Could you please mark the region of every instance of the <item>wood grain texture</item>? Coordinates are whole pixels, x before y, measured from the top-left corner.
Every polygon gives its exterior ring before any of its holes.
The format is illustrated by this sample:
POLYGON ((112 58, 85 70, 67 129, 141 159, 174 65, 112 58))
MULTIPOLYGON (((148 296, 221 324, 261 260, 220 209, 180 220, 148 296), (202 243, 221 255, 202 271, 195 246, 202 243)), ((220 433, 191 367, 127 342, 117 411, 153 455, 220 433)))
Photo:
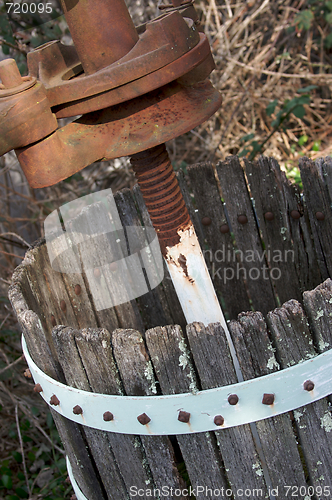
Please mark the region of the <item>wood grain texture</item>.
POLYGON ((245 277, 254 310, 260 310, 264 315, 277 305, 267 263, 255 218, 242 167, 237 157, 228 157, 225 161, 218 163, 217 170, 223 197, 226 207, 231 225, 231 229, 234 234, 236 243, 238 260, 241 272, 245 277), (237 220, 240 215, 245 215, 247 218, 247 224, 242 224, 237 220))
MULTIPOLYGON (((157 387, 153 372, 153 368, 141 334, 137 331, 130 329, 124 330, 120 329, 114 331, 112 335, 112 342, 114 353, 126 394, 134 396, 144 395, 149 396, 157 394, 157 387)), ((158 488, 161 492, 163 487, 167 488, 166 492, 177 489, 181 489, 185 488, 185 482, 180 476, 175 464, 175 460, 174 451, 170 439, 166 436, 140 436, 141 441, 144 449, 146 460, 149 465, 152 476, 151 481, 147 486, 148 489, 158 488)), ((174 495, 163 495, 163 498, 171 499, 174 495)), ((183 500, 186 497, 180 496, 183 500)))
POLYGON ((254 203, 257 218, 259 226, 265 246, 267 259, 271 269, 270 274, 274 283, 275 288, 281 303, 293 298, 301 301, 302 297, 300 288, 300 284, 293 255, 294 251, 290 234, 290 226, 287 205, 283 195, 283 184, 284 180, 277 161, 272 158, 260 157, 257 162, 252 162, 245 160, 245 168, 254 203), (265 214, 270 211, 274 214, 274 218, 271 222, 265 219, 265 214))
POLYGON ((221 226, 228 223, 220 196, 215 178, 213 168, 209 162, 203 165, 191 166, 188 170, 188 174, 197 209, 201 220, 205 217, 211 218, 211 224, 203 227, 206 242, 200 241, 201 247, 216 290, 221 296, 230 319, 234 319, 239 312, 251 309, 242 273, 237 273, 236 259, 233 258, 233 242, 230 232, 223 234, 219 231, 221 226), (229 250, 232 257, 228 260, 227 253, 229 250))
MULTIPOLYGON (((279 491, 284 491, 284 485, 306 486, 304 473, 295 437, 290 419, 286 413, 275 417, 255 422, 273 488, 279 487, 279 491)), ((246 380, 265 375, 280 369, 275 357, 273 346, 268 337, 265 321, 261 313, 242 313, 237 320, 230 323, 229 327, 244 378, 246 380)))
POLYGON ((318 352, 321 353, 332 348, 332 281, 330 278, 318 286, 313 290, 304 293, 304 307, 309 320, 310 327, 313 334, 314 341, 318 352))
MULTIPOLYGON (((187 326, 187 336, 199 378, 201 387, 204 390, 236 383, 237 379, 224 331, 219 323, 211 324, 206 327, 201 323, 194 323, 187 326)), ((242 498, 235 493, 244 488, 261 490, 263 498, 268 492, 264 479, 261 474, 262 466, 254 442, 249 424, 217 431, 215 434, 225 467, 228 480, 233 490, 234 498, 242 498)))
MULTIPOLYGON (((184 336, 179 326, 168 326, 151 329, 146 332, 146 342, 160 387, 163 394, 174 394, 197 390, 197 382, 184 336)), ((227 486, 223 470, 223 465, 214 434, 209 432, 190 435, 178 435, 177 439, 189 476, 191 484, 194 488, 203 485, 213 489, 219 489, 227 486)), ((206 498, 205 494, 197 492, 196 498, 201 499, 206 498)))
MULTIPOLYGON (((327 421, 331 421, 328 400, 322 399, 309 405, 294 410, 295 424, 311 484, 316 487, 320 487, 324 490, 324 486, 332 485, 332 435, 328 426, 323 424, 327 421)), ((310 333, 308 321, 300 304, 295 299, 283 304, 281 309, 276 309, 268 314, 267 321, 276 349, 276 354, 283 368, 302 362, 317 355, 313 345, 313 340, 310 333)), ((298 390, 304 390, 303 386, 298 390)))

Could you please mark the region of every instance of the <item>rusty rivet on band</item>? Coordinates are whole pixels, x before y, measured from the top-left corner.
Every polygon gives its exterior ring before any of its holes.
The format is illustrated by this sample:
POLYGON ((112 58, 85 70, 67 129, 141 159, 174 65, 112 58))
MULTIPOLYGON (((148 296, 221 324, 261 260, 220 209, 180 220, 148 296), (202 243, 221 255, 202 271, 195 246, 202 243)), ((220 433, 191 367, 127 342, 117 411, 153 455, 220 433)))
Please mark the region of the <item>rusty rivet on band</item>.
POLYGON ((303 386, 306 391, 312 391, 314 389, 315 385, 311 380, 308 380, 304 382, 303 386))
POLYGON ((248 220, 247 216, 243 214, 244 215, 239 215, 237 220, 238 220, 239 223, 243 225, 247 223, 248 221, 248 220))
POLYGON ((137 419, 142 425, 147 425, 151 420, 146 413, 144 413, 140 415, 137 417, 137 419))
POLYGON ((230 405, 236 405, 238 403, 239 399, 239 398, 236 394, 232 394, 228 397, 228 401, 230 405))
POLYGON ((24 372, 24 376, 27 378, 32 378, 32 375, 30 369, 26 369, 24 372))
POLYGON ((214 420, 214 424, 218 426, 222 426, 224 423, 224 418, 220 415, 216 415, 218 416, 215 416, 214 420))
POLYGON ((81 286, 78 284, 77 284, 74 289, 74 291, 77 296, 81 294, 81 286))
POLYGON ((229 228, 228 224, 224 224, 220 226, 220 232, 223 234, 225 234, 229 232, 229 228))
POLYGON ((190 413, 185 411, 180 411, 178 416, 178 420, 181 422, 185 423, 189 423, 190 417, 190 413))
POLYGON ((301 216, 299 211, 297 210, 292 210, 290 213, 291 217, 296 220, 300 218, 301 216))
POLYGON ((34 392, 39 393, 43 391, 42 387, 38 382, 34 387, 34 392))
POLYGON ((109 411, 106 411, 103 415, 103 420, 107 422, 112 421, 114 419, 114 415, 109 411))
POLYGON ((272 405, 273 404, 275 399, 275 395, 273 394, 264 393, 262 400, 262 404, 268 405, 272 405))
POLYGON ((203 217, 201 221, 204 226, 208 226, 211 225, 212 221, 210 217, 203 217))
POLYGON ((60 403, 60 402, 56 395, 53 395, 50 399, 50 404, 54 406, 58 406, 60 403))
POLYGON ((325 216, 323 212, 319 212, 319 211, 314 215, 316 215, 316 219, 320 221, 323 221, 325 218, 325 216))
POLYGON ((61 300, 60 303, 60 307, 63 312, 66 312, 66 302, 63 300, 61 300))
POLYGON ((95 268, 93 272, 93 273, 95 277, 95 278, 99 278, 101 274, 101 273, 99 268, 95 268))
POLYGON ((271 212, 266 212, 264 215, 265 219, 269 221, 275 220, 274 219, 274 214, 271 212))
POLYGON ((53 314, 50 319, 51 319, 51 323, 53 327, 55 327, 57 323, 56 324, 56 320, 53 314))
POLYGON ((76 405, 73 409, 73 413, 76 415, 80 415, 83 414, 83 409, 78 405, 76 405))

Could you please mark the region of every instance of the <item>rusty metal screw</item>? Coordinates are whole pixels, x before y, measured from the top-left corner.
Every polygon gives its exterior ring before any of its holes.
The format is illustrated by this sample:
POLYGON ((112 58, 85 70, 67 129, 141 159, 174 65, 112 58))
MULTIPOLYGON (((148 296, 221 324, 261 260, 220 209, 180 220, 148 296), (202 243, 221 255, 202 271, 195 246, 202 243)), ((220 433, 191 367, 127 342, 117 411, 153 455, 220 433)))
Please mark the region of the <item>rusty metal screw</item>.
POLYGON ((262 404, 268 405, 272 405, 273 404, 275 399, 275 395, 273 394, 264 393, 262 400, 262 404))
POLYGON ((239 223, 243 225, 245 225, 248 221, 248 220, 247 216, 243 214, 244 215, 239 215, 237 220, 238 220, 239 223))
POLYGON ((325 218, 325 216, 323 212, 319 212, 319 211, 314 215, 316 215, 316 219, 319 221, 323 221, 325 218))
POLYGON ((269 221, 275 220, 274 219, 274 214, 271 212, 266 212, 264 215, 265 219, 269 221))
POLYGON ((54 406, 56 406, 60 405, 60 402, 56 395, 52 395, 52 397, 50 399, 50 404, 54 406))
POLYGON ((107 422, 112 421, 114 419, 114 415, 109 411, 106 411, 103 415, 103 420, 107 422))
POLYGON ((147 425, 151 420, 146 413, 144 413, 140 415, 137 417, 137 419, 142 425, 147 425))
POLYGON ((170 159, 166 150, 165 143, 155 147, 134 155, 130 159, 132 167, 134 171, 153 225, 157 233, 162 252, 165 253, 166 246, 173 246, 179 242, 178 230, 188 228, 190 221, 190 217, 187 209, 174 171, 173 170, 170 159))
POLYGON ((303 386, 305 390, 309 392, 313 390, 315 386, 315 384, 310 380, 308 380, 304 382, 303 386))
POLYGON ((38 382, 34 387, 34 392, 39 393, 41 393, 43 391, 42 387, 38 382))
POLYGON ((24 376, 27 378, 32 378, 32 375, 30 369, 26 369, 24 372, 24 376))
POLYGON ((77 296, 81 294, 81 286, 78 284, 77 284, 74 289, 74 291, 77 296))
POLYGON ((83 414, 83 409, 78 405, 76 405, 73 409, 73 413, 76 415, 80 415, 83 414))
POLYGON ((222 426, 224 423, 224 418, 220 415, 216 415, 218 416, 215 416, 214 420, 214 424, 218 426, 222 426))
POLYGON ((210 217, 203 217, 201 221, 204 226, 208 226, 211 225, 212 221, 210 217))
POLYGON ((220 226, 220 232, 223 234, 225 234, 229 232, 229 228, 228 224, 224 224, 220 226))
POLYGON ((189 413, 185 411, 180 411, 178 416, 178 420, 181 422, 185 423, 189 423, 190 419, 190 413, 189 413))
POLYGON ((16 87, 22 84, 23 80, 20 73, 17 65, 15 59, 6 59, 0 62, 0 78, 5 88, 8 89, 16 87))
POLYGON ((292 210, 290 213, 291 217, 296 220, 300 218, 301 216, 299 211, 297 210, 292 210))
POLYGON ((228 401, 230 405, 236 405, 238 403, 239 399, 239 398, 236 394, 232 394, 228 397, 228 401))

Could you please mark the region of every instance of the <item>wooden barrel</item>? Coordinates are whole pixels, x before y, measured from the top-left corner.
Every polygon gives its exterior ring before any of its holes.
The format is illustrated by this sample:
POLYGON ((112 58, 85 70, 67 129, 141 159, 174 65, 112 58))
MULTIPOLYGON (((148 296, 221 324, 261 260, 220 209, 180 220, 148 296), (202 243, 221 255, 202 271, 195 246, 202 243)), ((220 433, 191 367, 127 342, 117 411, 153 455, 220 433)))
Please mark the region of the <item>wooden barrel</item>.
MULTIPOLYGON (((300 163, 303 191, 288 181, 274 159, 262 158, 257 162, 246 161, 243 169, 237 157, 229 157, 214 168, 211 164, 195 165, 177 175, 223 310, 229 322, 229 328, 245 381, 303 362, 329 349, 332 343, 332 161, 330 157, 313 162, 305 158, 300 163)), ((27 253, 24 261, 15 271, 9 295, 23 332, 31 357, 41 370, 51 377, 78 389, 105 394, 144 396, 186 393, 234 384, 237 380, 225 335, 219 324, 205 326, 197 322, 187 326, 166 267, 163 281, 154 289, 132 301, 107 309, 98 310, 84 273, 60 273, 51 267, 45 242, 41 241, 27 253)), ((249 424, 207 432, 170 436, 118 434, 87 427, 69 420, 51 410, 79 488, 88 500, 142 498, 240 498, 275 497, 332 498, 332 420, 329 399, 325 398, 291 412, 249 424)), ((132 191, 124 190, 114 196, 123 226, 140 224, 149 228, 151 223, 137 185, 132 191)))

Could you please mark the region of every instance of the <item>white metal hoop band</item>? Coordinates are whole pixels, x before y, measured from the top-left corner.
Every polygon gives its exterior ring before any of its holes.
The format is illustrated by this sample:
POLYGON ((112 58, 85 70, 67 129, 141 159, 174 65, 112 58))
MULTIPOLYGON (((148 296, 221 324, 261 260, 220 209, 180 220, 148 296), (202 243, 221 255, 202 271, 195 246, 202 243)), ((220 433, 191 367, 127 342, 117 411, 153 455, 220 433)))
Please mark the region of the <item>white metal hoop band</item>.
MULTIPOLYGON (((51 378, 39 369, 30 357, 24 337, 22 336, 23 351, 31 372, 36 384, 40 384, 41 395, 49 405, 51 400, 56 403, 53 407, 58 413, 75 422, 97 429, 126 434, 147 435, 173 435, 203 432, 246 424, 278 415, 311 403, 332 393, 332 349, 315 357, 286 369, 261 377, 230 385, 192 393, 158 396, 121 396, 101 394, 79 390, 61 383, 51 378)), ((332 425, 332 419, 329 412, 329 417, 332 425)))

